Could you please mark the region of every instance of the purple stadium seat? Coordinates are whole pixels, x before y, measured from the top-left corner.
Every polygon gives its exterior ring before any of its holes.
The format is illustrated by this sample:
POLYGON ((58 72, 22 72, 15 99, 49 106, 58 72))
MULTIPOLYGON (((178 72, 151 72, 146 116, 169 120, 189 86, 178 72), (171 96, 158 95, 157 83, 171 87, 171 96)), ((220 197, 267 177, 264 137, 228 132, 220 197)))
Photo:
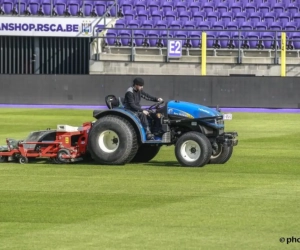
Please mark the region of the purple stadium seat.
POLYGON ((259 32, 251 31, 253 32, 246 32, 245 37, 246 41, 246 45, 250 47, 247 47, 251 49, 258 48, 260 37, 260 36, 259 32))
POLYGON ((244 36, 242 32, 239 33, 238 31, 234 32, 231 33, 232 45, 233 48, 238 48, 240 44, 240 47, 242 47, 242 43, 244 38, 244 36))
POLYGON ((124 16, 125 20, 129 21, 130 20, 134 20, 136 16, 136 11, 134 10, 128 10, 124 11, 124 16))
POLYGON ((298 25, 300 24, 300 13, 295 13, 293 17, 293 21, 294 21, 299 24, 298 25))
POLYGON ((296 31, 298 26, 299 25, 295 22, 287 22, 286 24, 285 22, 284 28, 285 30, 290 31, 296 31))
POLYGON ((170 12, 168 11, 173 11, 173 6, 172 2, 168 2, 166 1, 161 4, 161 8, 164 12, 165 13, 170 12))
POLYGON ((255 25, 256 23, 261 21, 261 13, 257 12, 252 12, 254 13, 250 13, 249 17, 249 21, 251 21, 251 23, 255 25))
POLYGON ((202 32, 199 30, 195 31, 197 30, 193 31, 191 31, 189 36, 190 38, 191 47, 194 48, 199 48, 201 46, 201 42, 202 32))
POLYGON ((195 29, 196 27, 196 23, 193 21, 185 21, 187 22, 183 22, 183 26, 181 26, 185 29, 195 29))
POLYGON ((219 33, 218 38, 219 40, 220 48, 230 48, 229 43, 230 45, 230 39, 231 35, 230 37, 231 32, 227 31, 222 31, 220 32, 219 33))
MULTIPOLYGON (((117 17, 117 12, 118 12, 116 8, 116 5, 114 5, 114 1, 107 1, 106 5, 107 7, 107 11, 109 8, 109 11, 108 12, 111 17, 117 17)), ((118 6, 117 7, 118 9, 118 6)))
POLYGON ((226 2, 223 2, 219 3, 216 7, 216 9, 219 13, 228 12, 228 4, 227 6, 226 2))
POLYGON ((285 10, 285 7, 284 7, 283 3, 275 3, 273 7, 274 13, 276 13, 277 18, 281 12, 282 14, 285 10))
POLYGON ((290 18, 288 14, 284 13, 280 13, 278 17, 278 20, 281 22, 282 26, 286 26, 284 25, 290 21, 290 18))
POLYGON ((280 22, 278 20, 277 22, 273 22, 269 25, 269 29, 278 31, 282 30, 282 27, 280 22))
POLYGON ((206 15, 206 13, 204 12, 197 11, 193 13, 193 20, 197 22, 205 21, 206 15))
POLYGON ((177 20, 173 21, 169 23, 169 28, 172 29, 181 29, 182 25, 183 24, 179 21, 175 21, 177 20))
POLYGON ((217 35, 217 32, 213 31, 204 31, 206 32, 207 40, 207 48, 211 48, 220 47, 215 44, 217 35))
POLYGON ((214 29, 224 29, 224 23, 222 21, 218 21, 213 23, 212 22, 211 28, 214 29))
POLYGON ((165 14, 165 20, 167 20, 169 22, 173 21, 177 19, 177 12, 175 11, 166 11, 165 14))
POLYGON ((58 16, 62 16, 65 15, 66 7, 66 0, 54 0, 55 8, 55 12, 56 12, 58 16))
POLYGON ((189 8, 192 13, 196 12, 200 12, 201 10, 201 6, 200 2, 192 2, 189 6, 189 8))
POLYGON ((236 2, 232 4, 231 8, 231 12, 235 14, 238 13, 242 12, 243 11, 243 7, 242 3, 238 2, 236 2))
POLYGON ((291 17, 292 17, 297 13, 299 12, 299 6, 295 5, 297 4, 292 3, 288 5, 286 9, 288 12, 290 16, 291 17))
POLYGON ((93 1, 91 1, 85 0, 83 3, 83 8, 84 16, 91 16, 91 15, 93 11, 93 1))
POLYGON ((258 30, 267 30, 268 28, 268 23, 264 22, 257 22, 255 25, 255 29, 258 30))
POLYGON ((145 21, 143 20, 148 20, 148 16, 150 16, 150 13, 146 10, 141 10, 137 12, 137 14, 136 18, 141 22, 145 21))
POLYGON ((14 10, 15 2, 17 1, 13 0, 3 0, 3 4, 2 2, 4 13, 7 14, 12 14, 13 8, 14 10))
POLYGON ((217 22, 219 19, 219 13, 217 12, 211 12, 207 13, 207 18, 206 16, 207 21, 212 22, 210 23, 214 22, 217 22))
POLYGON ((121 37, 120 40, 122 46, 131 46, 132 39, 131 38, 132 34, 131 36, 131 30, 123 30, 119 31, 119 36, 121 37))
POLYGON ((261 34, 261 38, 263 46, 266 49, 271 49, 274 44, 275 33, 273 32, 264 32, 261 34))
POLYGON ((120 9, 123 14, 128 10, 133 10, 133 2, 129 0, 125 1, 123 1, 119 6, 120 9))
MULTIPOLYGON (((15 1, 15 8, 16 12, 20 14, 21 15, 25 14, 25 12, 27 9, 27 2, 29 1, 25 0, 19 0, 15 1)), ((0 9, 2 6, 1 7, 2 3, 0 1, 0 9)))
POLYGON ((213 2, 205 2, 203 6, 202 5, 202 9, 207 13, 212 12, 214 12, 214 6, 213 2))
POLYGON ((300 34, 299 32, 295 32, 291 34, 290 39, 297 40, 295 41, 292 42, 294 49, 300 49, 300 34))
POLYGON ((168 22, 165 20, 159 20, 158 22, 157 20, 155 27, 159 29, 167 29, 168 25, 168 22))
POLYGON ((162 32, 161 30, 160 36, 163 47, 167 47, 168 41, 168 39, 172 38, 173 36, 170 31, 169 33, 167 30, 163 30, 162 32))
POLYGON ((244 12, 238 12, 240 13, 236 13, 235 18, 235 20, 239 23, 245 22, 247 20, 246 13, 244 12))
POLYGON ((220 18, 222 21, 227 23, 232 21, 233 19, 233 13, 231 12, 223 12, 220 17, 220 18))
POLYGON ((258 11, 264 15, 266 13, 270 12, 271 7, 270 6, 269 2, 265 2, 261 4, 260 4, 257 9, 258 9, 258 11))
POLYGON ((135 46, 140 47, 144 45, 146 44, 144 44, 145 40, 145 34, 144 30, 140 30, 138 29, 134 31, 134 42, 135 46))
POLYGON ((236 21, 231 21, 233 22, 229 22, 226 24, 226 28, 229 30, 235 30, 239 29, 239 23, 236 21))
POLYGON ((147 5, 146 1, 137 1, 135 4, 135 10, 138 12, 142 10, 147 10, 147 5))
POLYGON ((106 33, 105 37, 106 35, 105 41, 106 39, 106 44, 110 46, 114 46, 118 45, 118 39, 116 38, 117 36, 117 34, 116 30, 109 29, 106 33))
POLYGON ((191 15, 191 13, 187 11, 183 11, 178 14, 178 19, 183 22, 188 21, 191 19, 190 13, 191 15))
POLYGON ((174 10, 175 10, 179 13, 183 11, 187 11, 187 7, 186 3, 182 2, 176 2, 178 3, 174 4, 174 10))
MULTIPOLYGON (((152 29, 154 26, 153 22, 151 21, 153 20, 144 20, 141 24, 140 28, 141 27, 144 28, 148 28, 152 29)), ((150 30, 145 30, 146 35, 149 31, 150 30)))
POLYGON ((159 38, 159 34, 160 34, 158 30, 150 30, 147 35, 148 42, 150 47, 156 47, 158 46, 159 38))
POLYGON ((127 23, 125 19, 118 19, 120 20, 116 20, 118 21, 116 22, 114 27, 119 29, 118 30, 116 29, 115 31, 118 35, 121 30, 121 28, 125 28, 127 27, 127 23))
POLYGON ((275 13, 273 13, 269 12, 271 13, 266 13, 264 16, 264 21, 268 23, 269 24, 275 21, 276 20, 275 13))
POLYGON ((245 8, 245 12, 249 15, 251 13, 256 12, 256 8, 257 8, 255 3, 251 2, 253 3, 248 3, 246 4, 244 10, 245 8))
POLYGON ((211 23, 207 21, 204 21, 197 23, 197 29, 206 30, 210 29, 211 27, 211 23))
POLYGON ((148 3, 148 8, 151 12, 152 13, 154 11, 160 11, 160 6, 159 2, 155 1, 152 1, 148 3))
MULTIPOLYGON (((80 9, 82 6, 82 1, 74 0, 69 0, 68 2, 68 6, 69 12, 71 16, 77 16, 79 13, 80 9)), ((51 7, 50 6, 52 5, 49 5, 48 10, 51 11, 51 7)))
POLYGON ((186 31, 176 31, 175 33, 174 31, 174 35, 173 37, 178 39, 181 40, 182 40, 182 46, 185 47, 191 47, 191 45, 187 38, 188 36, 188 32, 186 31))
POLYGON ((162 20, 164 15, 163 11, 153 11, 151 17, 151 18, 154 23, 154 24, 158 21, 162 20))
POLYGON ((140 27, 140 22, 137 20, 130 20, 127 25, 127 28, 131 28, 135 29, 140 27))

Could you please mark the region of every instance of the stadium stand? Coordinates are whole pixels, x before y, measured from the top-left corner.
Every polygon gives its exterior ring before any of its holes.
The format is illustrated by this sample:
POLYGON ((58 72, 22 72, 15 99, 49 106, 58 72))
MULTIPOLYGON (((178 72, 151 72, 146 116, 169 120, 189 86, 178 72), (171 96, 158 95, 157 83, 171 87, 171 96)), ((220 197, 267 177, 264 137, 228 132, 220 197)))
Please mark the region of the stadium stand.
MULTIPOLYGON (((167 39, 174 38, 183 40, 183 56, 201 56, 201 42, 203 30, 207 33, 207 56, 221 57, 228 56, 241 56, 274 58, 273 50, 276 50, 275 61, 278 60, 277 49, 280 54, 281 42, 281 32, 286 32, 287 38, 287 43, 286 47, 289 52, 286 57, 299 58, 300 42, 300 0, 171 0, 117 0, 114 8, 115 1, 69 0, 0 0, 1 10, 2 15, 36 15, 68 17, 100 17, 107 16, 113 19, 102 32, 97 35, 101 36, 93 50, 92 60, 132 60, 133 50, 135 55, 151 55, 152 57, 140 59, 146 61, 152 61, 154 56, 162 56, 158 61, 165 61, 161 58, 166 55, 167 39), (107 54, 120 56, 113 59, 107 54)), ((200 62, 194 60, 190 62, 200 62)))

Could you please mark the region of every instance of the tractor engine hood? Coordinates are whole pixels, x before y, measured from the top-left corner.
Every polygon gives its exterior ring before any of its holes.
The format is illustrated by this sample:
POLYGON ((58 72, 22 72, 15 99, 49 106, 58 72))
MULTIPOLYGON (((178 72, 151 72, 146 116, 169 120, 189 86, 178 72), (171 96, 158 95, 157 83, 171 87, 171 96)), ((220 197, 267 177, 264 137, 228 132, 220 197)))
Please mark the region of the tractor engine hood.
POLYGON ((194 119, 199 118, 213 117, 218 116, 222 116, 222 114, 215 110, 211 108, 201 105, 188 102, 178 101, 169 101, 167 105, 167 109, 168 115, 182 117, 194 119))

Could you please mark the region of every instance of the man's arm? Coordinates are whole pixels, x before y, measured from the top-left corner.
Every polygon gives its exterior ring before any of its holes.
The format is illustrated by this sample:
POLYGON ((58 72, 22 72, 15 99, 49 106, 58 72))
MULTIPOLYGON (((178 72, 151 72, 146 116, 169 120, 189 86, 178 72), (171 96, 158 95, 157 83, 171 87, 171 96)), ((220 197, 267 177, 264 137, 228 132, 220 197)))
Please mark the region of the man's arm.
POLYGON ((146 100, 156 102, 158 101, 158 98, 152 96, 143 91, 141 91, 141 97, 145 99, 146 100))
POLYGON ((126 92, 125 96, 126 102, 130 109, 134 111, 138 111, 142 112, 143 110, 140 106, 136 105, 134 101, 134 95, 133 93, 128 91, 129 92, 126 92))

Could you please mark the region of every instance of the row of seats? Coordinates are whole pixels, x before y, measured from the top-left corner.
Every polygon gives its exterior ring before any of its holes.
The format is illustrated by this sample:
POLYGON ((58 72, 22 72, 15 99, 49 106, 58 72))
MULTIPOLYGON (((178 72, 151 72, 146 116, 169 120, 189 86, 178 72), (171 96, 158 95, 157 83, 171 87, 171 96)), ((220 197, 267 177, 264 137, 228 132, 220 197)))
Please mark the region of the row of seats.
MULTIPOLYGON (((114 7, 109 10, 109 15, 112 16, 124 15, 126 11, 133 10, 137 12, 142 10, 151 12, 156 11, 175 11, 179 12, 183 11, 196 12, 203 12, 208 13, 215 12, 220 14, 224 12, 240 13, 244 12, 246 16, 253 12, 258 12, 263 14, 267 12, 274 12, 277 16, 280 13, 286 13, 291 16, 299 12, 300 0, 284 0, 280 1, 276 0, 223 0, 215 0, 211 1, 197 0, 173 0, 169 1, 141 0, 117 0, 117 9, 114 7)), ((75 16, 101 16, 116 2, 112 0, 30 0, 0 0, 0 12, 7 15, 14 14, 27 15, 25 14, 38 15, 53 15, 64 16, 68 15, 75 16)))
MULTIPOLYGON (((108 30, 105 36, 105 42, 106 46, 119 46, 126 47, 132 45, 138 47, 167 47, 167 37, 182 40, 184 47, 195 48, 201 47, 202 30, 196 30, 191 31, 183 30, 179 31, 169 30, 169 31, 164 28, 160 30, 155 29, 149 30, 143 30, 137 29, 133 30, 133 37, 131 31, 132 30, 120 30, 118 33, 117 30, 111 29, 108 30)), ((236 48, 239 46, 238 42, 240 37, 240 47, 248 49, 274 49, 276 45, 275 41, 276 33, 268 31, 264 32, 254 31, 244 32, 234 31, 206 31, 207 35, 207 48, 236 48)), ((287 32, 288 43, 287 44, 287 49, 300 49, 300 36, 299 32, 291 32, 287 32)), ((281 33, 277 32, 277 48, 280 48, 281 33)))
POLYGON ((103 16, 108 9, 108 8, 112 8, 110 12, 112 16, 117 16, 116 12, 115 1, 105 1, 103 5, 103 1, 85 0, 0 0, 0 13, 4 15, 15 15, 19 14, 21 15, 58 16, 103 16))
POLYGON ((234 21, 219 21, 215 22, 205 21, 183 20, 185 21, 175 20, 172 21, 162 20, 155 21, 151 20, 131 20, 127 21, 123 19, 119 19, 115 24, 115 28, 121 29, 124 28, 134 29, 137 28, 155 28, 184 29, 199 29, 203 30, 214 29, 238 30, 236 29, 247 30, 264 30, 291 31, 295 31, 300 30, 300 22, 289 22, 283 23, 279 21, 269 22, 260 22, 240 21, 242 22, 234 21))

